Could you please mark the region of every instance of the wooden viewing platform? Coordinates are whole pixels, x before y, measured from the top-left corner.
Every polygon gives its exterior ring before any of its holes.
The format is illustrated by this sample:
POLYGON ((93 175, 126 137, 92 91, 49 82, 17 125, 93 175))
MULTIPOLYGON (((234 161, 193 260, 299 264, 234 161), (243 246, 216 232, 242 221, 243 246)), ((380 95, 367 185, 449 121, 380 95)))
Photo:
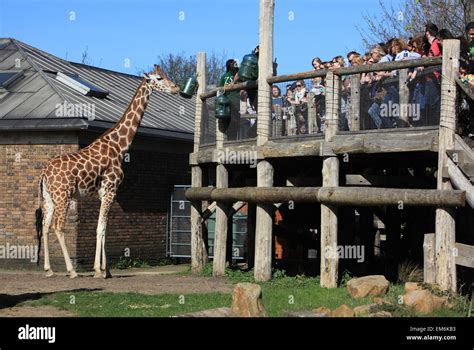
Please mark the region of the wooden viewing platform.
MULTIPOLYGON (((191 223, 192 231, 192 270, 199 273, 207 261, 206 245, 203 236, 205 221, 201 216, 206 208, 205 202, 215 202, 216 212, 213 272, 215 276, 223 275, 227 257, 227 236, 231 234, 230 211, 233 202, 249 202, 248 237, 254 237, 255 280, 261 281, 270 280, 272 268, 272 235, 275 208, 281 203, 290 201, 320 203, 318 232, 321 244, 320 252, 336 248, 343 217, 351 223, 353 219, 342 206, 371 207, 368 223, 381 206, 420 206, 436 208, 435 232, 429 239, 433 248, 433 259, 425 259, 426 281, 438 284, 442 289, 456 291, 456 264, 473 268, 474 247, 455 242, 456 212, 467 205, 471 212, 458 214, 471 216, 474 203, 474 153, 455 132, 460 47, 458 40, 443 40, 443 57, 438 57, 308 72, 273 77, 273 20, 274 0, 260 0, 260 30, 259 79, 207 91, 205 83, 205 53, 198 53, 197 69, 199 84, 196 106, 194 150, 190 157, 192 172, 192 188, 185 194, 192 203, 191 223), (400 104, 409 102, 409 91, 406 85, 406 76, 410 68, 437 66, 441 65, 441 110, 439 126, 413 127, 405 114, 401 112, 399 119, 405 127, 379 130, 360 130, 360 74, 369 72, 398 70, 399 98, 400 104), (271 84, 324 76, 326 83, 325 107, 326 111, 325 132, 285 136, 272 134, 271 84), (258 88, 257 138, 226 141, 226 123, 217 119, 214 143, 202 144, 206 100, 215 96, 220 91, 248 90, 258 88), (339 131, 341 79, 345 74, 351 81, 350 131, 339 131), (402 169, 434 168, 436 178, 428 179, 415 175, 404 174, 402 169), (255 166, 225 160, 225 154, 249 154, 255 161, 255 166)), ((338 279, 338 257, 322 255, 320 263, 321 286, 331 288, 336 287, 338 279)), ((385 216, 387 230, 396 231, 396 215, 387 210, 385 216)))

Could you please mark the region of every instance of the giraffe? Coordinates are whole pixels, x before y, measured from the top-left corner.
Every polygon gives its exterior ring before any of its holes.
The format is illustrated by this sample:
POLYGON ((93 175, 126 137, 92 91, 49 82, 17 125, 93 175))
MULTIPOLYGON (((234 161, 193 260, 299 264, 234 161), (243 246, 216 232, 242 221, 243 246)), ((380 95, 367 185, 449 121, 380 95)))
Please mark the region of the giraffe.
POLYGON ((150 97, 153 90, 175 94, 179 91, 179 87, 169 80, 159 66, 155 65, 154 71, 144 77, 128 107, 118 122, 88 146, 76 152, 55 157, 46 164, 41 173, 38 193, 39 205, 36 216, 37 220, 36 226, 39 240, 42 233, 44 246, 44 269, 48 278, 54 274, 50 265, 48 239, 50 228, 56 234, 65 260, 67 270, 70 278, 76 278, 77 274, 72 265, 64 239, 64 229, 68 208, 71 202, 78 197, 89 196, 98 197, 101 202, 98 222, 96 232, 97 236, 95 258, 94 262, 95 278, 108 278, 105 250, 105 237, 108 214, 124 175, 121 167, 124 156, 129 149, 140 124, 150 97))

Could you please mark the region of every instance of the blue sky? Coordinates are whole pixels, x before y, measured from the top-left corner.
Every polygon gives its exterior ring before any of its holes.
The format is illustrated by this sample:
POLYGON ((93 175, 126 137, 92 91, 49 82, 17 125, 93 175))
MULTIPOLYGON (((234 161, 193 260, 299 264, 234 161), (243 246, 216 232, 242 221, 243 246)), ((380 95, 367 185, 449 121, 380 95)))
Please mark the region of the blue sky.
MULTIPOLYGON (((82 52, 87 48, 92 64, 105 68, 135 74, 140 69, 150 68, 160 54, 184 52, 191 55, 199 51, 225 53, 229 57, 240 59, 258 44, 258 0, 114 0, 0 0, 0 37, 12 37, 60 57, 73 61, 80 61, 82 52)), ((378 13, 378 0, 276 0, 274 46, 280 74, 292 73, 309 70, 312 57, 318 56, 326 60, 338 54, 344 54, 353 49, 363 50, 361 38, 356 25, 364 26, 362 12, 378 13)))

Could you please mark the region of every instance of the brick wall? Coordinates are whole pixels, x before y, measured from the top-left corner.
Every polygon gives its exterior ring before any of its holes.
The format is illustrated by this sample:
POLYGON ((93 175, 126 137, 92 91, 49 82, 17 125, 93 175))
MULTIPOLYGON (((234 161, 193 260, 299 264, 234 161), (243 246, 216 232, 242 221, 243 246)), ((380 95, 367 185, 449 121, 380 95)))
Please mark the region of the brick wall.
MULTIPOLYGON (((33 145, 24 144, 20 145, 0 145, 0 247, 37 245, 35 226, 35 211, 38 206, 37 195, 38 191, 39 177, 42 168, 50 158, 63 153, 76 151, 79 146, 72 144, 55 144, 33 145)), ((76 223, 73 216, 68 219, 65 230, 66 243, 71 255, 75 256, 76 223)), ((53 233, 50 237, 50 253, 53 266, 59 264, 65 269, 63 257, 56 237, 53 233)), ((0 258, 0 266, 37 267, 30 260, 18 259, 4 259, 0 258)), ((43 261, 41 253, 41 266, 43 261)))
MULTIPOLYGON (((109 263, 115 263, 126 251, 130 253, 130 259, 140 259, 152 263, 166 256, 167 215, 169 211, 170 195, 174 184, 190 184, 190 169, 188 163, 188 154, 163 153, 144 150, 131 150, 129 162, 123 162, 124 179, 110 213, 106 236, 106 250, 109 263)), ((96 229, 100 203, 97 199, 89 198, 83 198, 79 204, 78 213, 80 219, 78 228, 77 247, 77 262, 79 266, 88 269, 92 267, 95 253, 96 229)))
MULTIPOLYGON (((136 143, 137 147, 130 152, 129 162, 124 162, 123 166, 125 177, 109 216, 106 241, 109 262, 115 263, 127 248, 132 259, 140 259, 152 263, 166 256, 167 217, 171 191, 174 184, 190 184, 190 169, 188 163, 189 144, 178 144, 138 138, 136 143)), ((11 138, 15 144, 0 144, 0 252, 8 246, 36 246, 35 214, 38 204, 37 197, 39 176, 42 168, 48 160, 59 154, 77 151, 79 147, 76 139, 72 137, 65 142, 64 136, 57 133, 49 135, 46 143, 44 134, 27 135, 23 133, 20 139, 11 138)), ((97 222, 100 203, 98 199, 90 198, 81 198, 77 205, 77 210, 69 210, 65 231, 66 243, 73 263, 80 269, 91 269, 94 260, 97 222)), ((50 253, 53 269, 65 272, 65 264, 59 244, 54 233, 50 234, 50 253)), ((25 268, 36 268, 36 264, 28 260, 4 259, 0 257, 0 267, 5 266, 25 268)), ((44 250, 42 246, 40 258, 42 268, 44 250)))

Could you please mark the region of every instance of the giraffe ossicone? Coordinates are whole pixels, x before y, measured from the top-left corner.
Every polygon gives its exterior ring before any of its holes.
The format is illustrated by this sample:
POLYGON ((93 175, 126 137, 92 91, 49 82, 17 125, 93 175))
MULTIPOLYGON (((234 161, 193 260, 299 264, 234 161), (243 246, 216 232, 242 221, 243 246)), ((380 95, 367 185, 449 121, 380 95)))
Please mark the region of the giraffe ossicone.
POLYGON ((52 230, 57 236, 65 261, 67 270, 71 278, 77 277, 66 246, 64 235, 64 228, 67 214, 71 201, 77 197, 86 196, 96 196, 101 202, 97 227, 97 236, 94 269, 96 278, 104 278, 109 276, 105 251, 105 240, 108 215, 116 195, 119 186, 123 179, 122 162, 132 143, 142 119, 150 97, 153 90, 175 94, 179 92, 179 87, 170 80, 157 64, 152 72, 145 75, 123 115, 117 123, 88 146, 76 152, 58 156, 50 160, 43 169, 40 178, 38 197, 39 201, 39 208, 37 212, 37 223, 38 239, 43 238, 44 252, 44 268, 47 277, 54 275, 50 265, 49 248, 49 234, 52 230))

